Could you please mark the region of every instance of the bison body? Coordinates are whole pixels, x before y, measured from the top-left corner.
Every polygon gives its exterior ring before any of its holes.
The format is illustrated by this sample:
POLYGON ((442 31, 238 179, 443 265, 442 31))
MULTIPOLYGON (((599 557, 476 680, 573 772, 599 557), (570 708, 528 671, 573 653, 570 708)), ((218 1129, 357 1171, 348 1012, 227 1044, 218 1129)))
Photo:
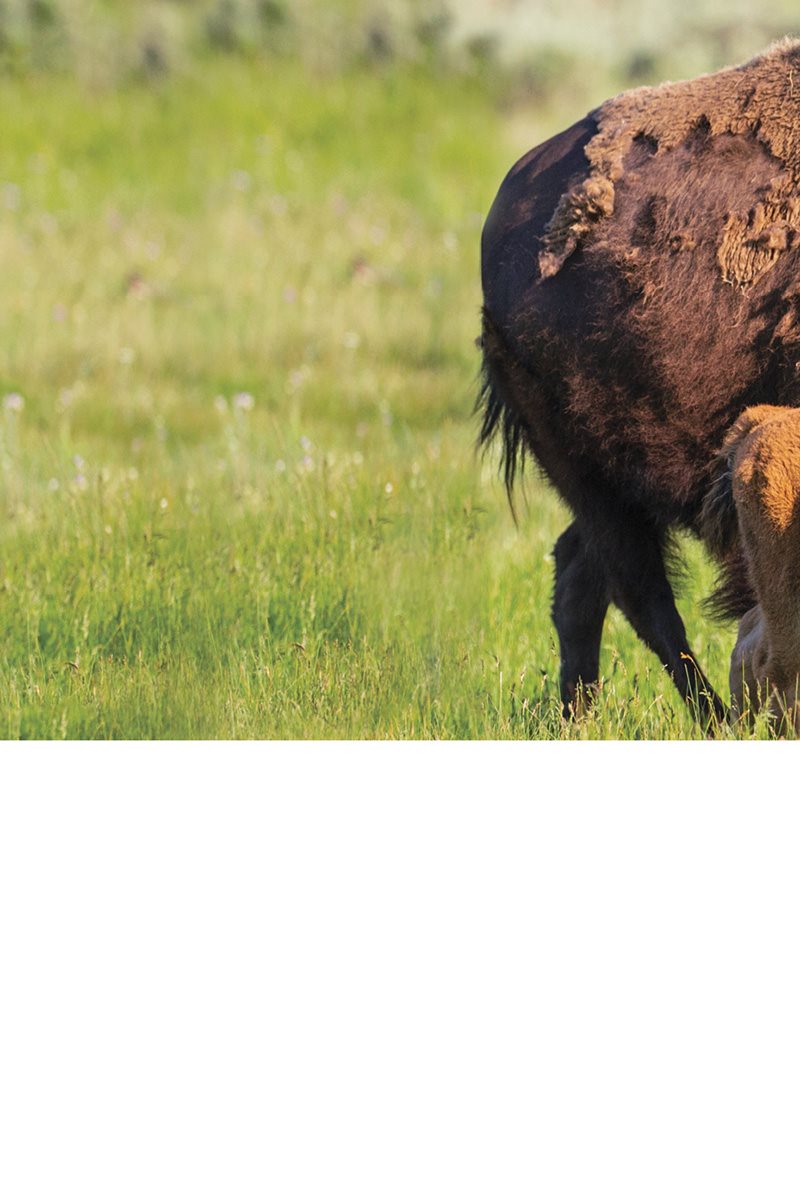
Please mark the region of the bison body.
MULTIPOLYGON (((501 434, 509 487, 519 458, 530 451, 571 509, 575 520, 557 544, 554 611, 562 654, 562 695, 566 709, 574 705, 579 682, 589 687, 597 679, 600 636, 608 602, 616 603, 671 673, 682 693, 710 713, 721 708, 690 651, 663 564, 670 530, 681 527, 702 535, 701 508, 714 480, 716 456, 728 430, 744 408, 761 404, 794 406, 800 398, 800 43, 783 42, 749 64, 697 80, 623 94, 526 155, 508 172, 486 220, 482 241, 484 391, 483 439, 501 434)), ((731 615, 744 613, 754 599, 738 545, 726 550, 721 603, 731 615)))

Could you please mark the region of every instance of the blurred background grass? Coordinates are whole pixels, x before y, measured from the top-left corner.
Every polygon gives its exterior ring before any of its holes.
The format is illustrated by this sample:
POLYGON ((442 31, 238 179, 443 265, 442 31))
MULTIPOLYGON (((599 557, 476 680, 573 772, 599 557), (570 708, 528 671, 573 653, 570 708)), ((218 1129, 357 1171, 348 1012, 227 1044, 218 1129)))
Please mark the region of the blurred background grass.
POLYGON ((474 73, 490 66, 495 98, 512 104, 522 100, 585 95, 612 80, 621 85, 709 70, 748 55, 772 39, 795 31, 800 18, 791 0, 773 0, 755 7, 746 0, 697 0, 692 5, 643 0, 332 0, 75 0, 2 0, 0 7, 0 63, 5 73, 66 72, 90 85, 112 87, 178 73, 220 56, 267 63, 289 58, 306 66, 318 79, 360 68, 414 65, 435 71, 474 73))
MULTIPOLYGON (((480 226, 503 174, 518 155, 621 87, 710 69, 746 56, 793 28, 790 5, 614 3, 321 4, 315 0, 176 0, 129 4, 83 0, 0 0, 0 404, 0 735, 7 737, 698 737, 662 672, 617 614, 606 625, 602 698, 592 718, 570 727, 560 721, 550 609, 552 543, 568 519, 551 493, 531 475, 518 529, 512 523, 492 463, 473 456, 480 226)), ((712 574, 699 548, 688 543, 689 580, 682 604, 697 652, 722 691, 734 632, 706 622, 697 607, 712 574)))

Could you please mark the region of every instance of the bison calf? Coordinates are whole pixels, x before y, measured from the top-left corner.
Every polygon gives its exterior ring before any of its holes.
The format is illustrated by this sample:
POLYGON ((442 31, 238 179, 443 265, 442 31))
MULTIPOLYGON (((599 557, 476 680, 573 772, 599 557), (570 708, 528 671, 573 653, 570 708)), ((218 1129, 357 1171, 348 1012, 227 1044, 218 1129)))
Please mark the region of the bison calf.
POLYGON ((775 716, 787 719, 800 731, 800 447, 800 410, 764 405, 749 408, 737 419, 725 440, 718 461, 718 477, 706 504, 706 527, 712 544, 722 551, 737 538, 743 551, 751 586, 757 603, 741 618, 737 642, 731 658, 730 681, 733 706, 740 713, 746 710, 748 695, 751 709, 768 703, 775 716))

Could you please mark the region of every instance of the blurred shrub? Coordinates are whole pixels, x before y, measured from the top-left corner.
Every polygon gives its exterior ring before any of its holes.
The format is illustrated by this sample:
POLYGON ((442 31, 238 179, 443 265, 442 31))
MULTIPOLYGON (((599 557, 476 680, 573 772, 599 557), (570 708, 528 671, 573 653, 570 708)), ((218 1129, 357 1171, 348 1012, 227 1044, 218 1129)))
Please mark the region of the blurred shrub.
POLYGON ((445 52, 453 32, 454 21, 452 12, 445 8, 430 13, 416 22, 414 30, 419 45, 429 57, 440 58, 445 52))
POLYGON ((58 23, 59 15, 55 0, 28 0, 28 10, 31 22, 36 28, 52 28, 58 23))
POLYGON ((543 105, 558 100, 566 94, 573 95, 578 101, 581 93, 581 81, 586 79, 587 65, 579 56, 567 48, 556 46, 543 46, 508 66, 498 79, 499 99, 504 106, 511 107, 522 105, 543 105))
POLYGON ((366 58, 375 63, 384 63, 392 60, 395 56, 395 45, 390 22, 383 17, 379 17, 372 20, 366 27, 366 58))
POLYGON ((624 65, 623 76, 626 83, 633 86, 650 83, 659 78, 663 73, 661 68, 659 55, 650 50, 636 50, 629 57, 624 65))
POLYGON ((495 63, 498 57, 500 44, 498 36, 493 33, 483 33, 470 36, 465 43, 465 51, 469 61, 478 68, 484 69, 495 63))
POLYGON ((219 0, 215 8, 208 17, 206 24, 208 37, 212 46, 228 51, 241 48, 243 41, 243 27, 241 6, 234 0, 219 0))
POLYGON ((261 51, 277 49, 282 44, 290 24, 288 8, 277 0, 217 0, 206 18, 206 33, 211 48, 229 52, 242 52, 250 54, 261 51))

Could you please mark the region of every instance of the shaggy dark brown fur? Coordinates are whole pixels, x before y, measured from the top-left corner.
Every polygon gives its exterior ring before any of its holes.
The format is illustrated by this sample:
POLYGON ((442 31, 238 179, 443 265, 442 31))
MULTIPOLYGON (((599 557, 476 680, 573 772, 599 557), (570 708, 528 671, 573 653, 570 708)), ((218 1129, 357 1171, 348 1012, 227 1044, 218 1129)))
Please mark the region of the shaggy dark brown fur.
POLYGON ((591 172, 563 195, 547 226, 539 265, 543 278, 556 273, 598 220, 614 213, 615 188, 626 172, 626 158, 637 139, 649 145, 654 153, 675 150, 697 130, 714 138, 722 134, 757 137, 776 162, 776 172, 756 204, 730 212, 719 232, 717 255, 723 279, 747 287, 769 269, 800 230, 800 122, 800 78, 797 74, 797 43, 787 39, 749 63, 688 81, 638 89, 609 100, 596 111, 598 131, 584 149, 591 172))
MULTIPOLYGON (((692 655, 664 568, 664 545, 672 528, 701 533, 700 508, 713 485, 726 509, 717 456, 728 429, 746 407, 764 403, 795 406, 800 400, 800 42, 782 42, 747 65, 685 83, 638 90, 616 98, 520 159, 502 185, 484 227, 482 246, 484 305, 484 439, 501 432, 509 486, 520 451, 530 449, 575 516, 556 556, 555 620, 562 648, 562 695, 569 708, 579 683, 592 684, 606 605, 615 602, 662 660, 686 698, 696 698, 706 714, 721 709, 692 655)), ((713 544, 722 557, 723 579, 720 601, 728 613, 739 615, 753 603, 736 536, 713 544)))

